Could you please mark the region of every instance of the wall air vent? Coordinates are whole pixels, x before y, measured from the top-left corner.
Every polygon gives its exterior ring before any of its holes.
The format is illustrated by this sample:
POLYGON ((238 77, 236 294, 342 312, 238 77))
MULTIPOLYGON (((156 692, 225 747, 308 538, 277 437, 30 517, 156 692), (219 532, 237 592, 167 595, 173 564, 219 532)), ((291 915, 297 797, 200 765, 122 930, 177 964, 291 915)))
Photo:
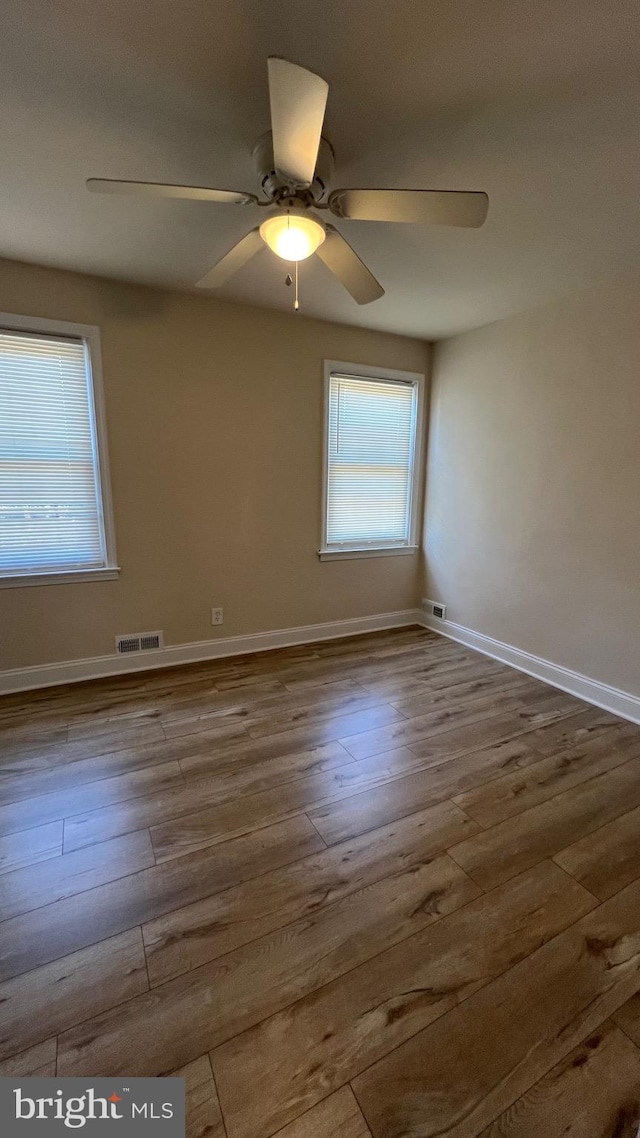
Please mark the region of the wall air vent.
POLYGON ((446 620, 446 605, 439 602, 435 602, 427 599, 422 599, 422 607, 423 611, 436 618, 446 620))
POLYGON ((164 646, 163 631, 158 631, 139 634, 130 634, 117 636, 115 641, 116 645, 116 654, 123 655, 161 648, 164 646))

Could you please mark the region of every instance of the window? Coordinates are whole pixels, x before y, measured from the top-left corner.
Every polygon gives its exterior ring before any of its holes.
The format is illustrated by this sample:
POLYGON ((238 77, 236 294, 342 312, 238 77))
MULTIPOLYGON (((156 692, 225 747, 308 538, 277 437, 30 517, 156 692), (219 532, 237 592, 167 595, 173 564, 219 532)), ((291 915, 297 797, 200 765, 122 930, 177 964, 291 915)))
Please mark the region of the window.
POLYGON ((108 474, 99 373, 99 334, 95 328, 0 314, 0 585, 22 585, 117 576, 108 484, 108 474))
POLYGON ((423 377, 412 373, 388 372, 333 363, 325 365, 326 408, 325 413, 324 526, 320 555, 322 559, 413 552, 416 548, 420 433, 417 426, 421 422, 423 377))

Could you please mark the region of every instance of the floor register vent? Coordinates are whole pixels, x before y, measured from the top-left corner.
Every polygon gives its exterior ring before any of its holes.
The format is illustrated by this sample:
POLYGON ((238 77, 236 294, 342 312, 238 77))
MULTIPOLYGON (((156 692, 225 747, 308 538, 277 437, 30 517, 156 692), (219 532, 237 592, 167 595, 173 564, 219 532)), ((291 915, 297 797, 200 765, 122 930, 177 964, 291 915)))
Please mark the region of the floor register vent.
POLYGON ((123 655, 162 648, 164 645, 163 632, 160 631, 137 634, 129 634, 116 637, 116 654, 123 655))
POLYGON ((430 615, 439 619, 446 619, 446 605, 439 602, 435 602, 427 599, 422 599, 422 605, 423 611, 427 612, 430 615))

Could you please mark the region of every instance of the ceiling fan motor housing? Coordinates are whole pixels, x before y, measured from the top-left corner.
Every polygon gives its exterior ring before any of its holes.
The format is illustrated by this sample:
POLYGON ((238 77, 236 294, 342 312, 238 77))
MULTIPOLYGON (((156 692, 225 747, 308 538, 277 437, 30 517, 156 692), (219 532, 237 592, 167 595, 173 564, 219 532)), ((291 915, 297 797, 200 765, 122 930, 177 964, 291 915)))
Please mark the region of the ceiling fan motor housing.
MULTIPOLYGON (((253 148, 252 154, 261 188, 268 197, 276 201, 290 193, 291 185, 281 178, 275 169, 273 150, 272 132, 268 131, 258 139, 253 148)), ((334 160, 334 152, 332 144, 322 136, 313 181, 310 187, 296 191, 295 197, 308 199, 308 204, 320 201, 326 194, 332 177, 334 160)))

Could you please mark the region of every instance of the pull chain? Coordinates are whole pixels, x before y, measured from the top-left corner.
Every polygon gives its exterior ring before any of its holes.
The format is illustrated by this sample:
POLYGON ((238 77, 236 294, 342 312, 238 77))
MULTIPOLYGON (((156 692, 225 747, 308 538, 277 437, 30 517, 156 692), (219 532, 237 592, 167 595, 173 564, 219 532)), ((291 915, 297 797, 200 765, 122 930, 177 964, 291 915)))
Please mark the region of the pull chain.
POLYGON ((287 274, 285 281, 286 286, 289 287, 295 282, 294 295, 294 311, 299 311, 299 295, 298 288, 299 284, 298 267, 298 262, 295 262, 294 276, 292 279, 291 273, 287 274))

